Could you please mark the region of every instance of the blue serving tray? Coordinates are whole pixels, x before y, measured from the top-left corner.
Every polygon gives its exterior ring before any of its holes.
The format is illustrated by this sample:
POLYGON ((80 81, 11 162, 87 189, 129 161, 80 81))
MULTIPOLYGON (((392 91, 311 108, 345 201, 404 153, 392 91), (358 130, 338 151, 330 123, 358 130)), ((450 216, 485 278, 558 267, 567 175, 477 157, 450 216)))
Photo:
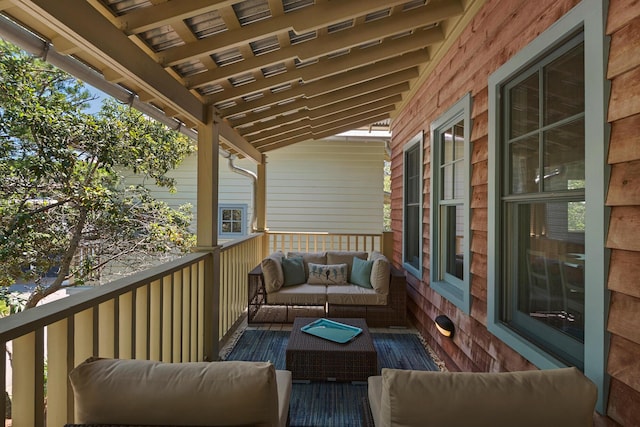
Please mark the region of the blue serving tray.
POLYGON ((346 343, 352 340, 362 332, 361 328, 356 327, 338 322, 323 318, 322 318, 302 327, 301 330, 306 333, 338 343, 346 343))

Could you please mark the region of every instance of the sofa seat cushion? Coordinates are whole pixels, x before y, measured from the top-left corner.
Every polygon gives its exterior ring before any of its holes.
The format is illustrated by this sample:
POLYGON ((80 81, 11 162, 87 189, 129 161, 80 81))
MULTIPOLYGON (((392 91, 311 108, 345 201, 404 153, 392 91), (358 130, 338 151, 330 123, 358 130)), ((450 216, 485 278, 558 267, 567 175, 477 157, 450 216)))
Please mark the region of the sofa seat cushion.
POLYGON ((317 285, 303 284, 301 285, 283 287, 279 290, 271 293, 267 295, 267 304, 298 305, 324 305, 327 297, 326 294, 327 285, 317 285))
POLYGON ((332 285, 327 287, 327 301, 329 304, 344 305, 385 305, 387 302, 387 295, 383 295, 378 293, 373 289, 366 288, 351 284, 345 285, 332 285))
POLYGON ((75 422, 87 424, 194 425, 222 426, 262 424, 275 427, 280 425, 276 370, 270 362, 213 362, 169 363, 141 360, 107 359, 92 358, 76 367, 69 375, 75 398, 75 422))
POLYGON ((382 369, 382 388, 379 419, 379 426, 407 427, 427 424, 434 427, 512 427, 547 426, 582 427, 592 425, 597 393, 595 385, 575 368, 496 373, 438 372, 382 369))

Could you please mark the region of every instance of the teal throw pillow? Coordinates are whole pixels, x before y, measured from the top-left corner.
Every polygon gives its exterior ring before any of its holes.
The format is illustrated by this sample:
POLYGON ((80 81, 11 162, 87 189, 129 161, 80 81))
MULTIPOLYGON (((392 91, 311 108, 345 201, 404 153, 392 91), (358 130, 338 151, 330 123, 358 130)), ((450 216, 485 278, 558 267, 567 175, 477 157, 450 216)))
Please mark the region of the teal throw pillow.
POLYGON ((290 258, 282 258, 282 264, 284 280, 283 286, 290 286, 302 284, 306 282, 304 266, 302 257, 294 257, 290 258))
POLYGON ((370 279, 372 269, 374 260, 369 261, 363 260, 357 257, 354 257, 352 266, 350 282, 355 285, 363 287, 373 289, 370 279))

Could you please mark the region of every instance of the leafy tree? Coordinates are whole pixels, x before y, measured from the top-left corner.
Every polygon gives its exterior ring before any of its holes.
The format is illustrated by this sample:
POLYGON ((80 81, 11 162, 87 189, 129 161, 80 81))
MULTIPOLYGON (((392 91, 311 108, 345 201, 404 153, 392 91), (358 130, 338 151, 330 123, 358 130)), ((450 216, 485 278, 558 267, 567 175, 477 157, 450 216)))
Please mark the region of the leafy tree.
POLYGON ((107 100, 97 114, 86 113, 92 97, 84 84, 66 73, 27 54, 0 39, 0 204, 0 286, 10 285, 19 279, 37 283, 25 305, 32 308, 44 297, 62 288, 83 283, 110 261, 124 262, 157 255, 187 251, 194 244, 194 237, 188 230, 191 214, 188 206, 175 210, 155 199, 144 186, 125 186, 120 175, 122 170, 131 170, 159 186, 174 190, 174 181, 165 175, 194 149, 187 138, 132 109, 107 100))

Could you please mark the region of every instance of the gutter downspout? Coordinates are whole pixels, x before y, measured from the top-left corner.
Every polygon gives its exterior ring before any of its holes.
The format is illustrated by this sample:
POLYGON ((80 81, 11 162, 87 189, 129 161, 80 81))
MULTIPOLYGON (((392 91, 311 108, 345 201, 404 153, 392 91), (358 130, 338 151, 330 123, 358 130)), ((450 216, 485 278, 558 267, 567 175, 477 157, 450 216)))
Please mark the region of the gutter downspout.
POLYGON ((256 187, 257 183, 257 174, 249 170, 236 166, 233 162, 237 157, 234 155, 227 152, 223 155, 221 151, 221 155, 227 159, 229 168, 233 172, 242 175, 249 178, 252 182, 252 203, 251 230, 253 232, 255 232, 257 228, 257 217, 256 213, 257 199, 257 191, 256 187))

